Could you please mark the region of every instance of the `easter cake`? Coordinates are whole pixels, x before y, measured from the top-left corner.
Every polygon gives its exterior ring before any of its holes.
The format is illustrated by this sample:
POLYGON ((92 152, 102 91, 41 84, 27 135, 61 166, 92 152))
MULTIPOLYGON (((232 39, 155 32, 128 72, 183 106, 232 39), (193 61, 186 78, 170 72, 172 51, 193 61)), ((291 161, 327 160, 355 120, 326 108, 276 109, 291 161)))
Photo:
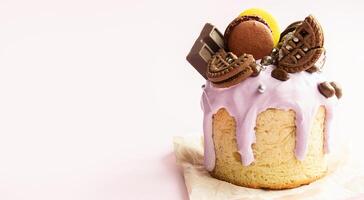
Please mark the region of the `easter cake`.
POLYGON ((293 188, 301 185, 308 184, 324 176, 328 170, 327 155, 330 148, 329 141, 335 108, 342 93, 341 86, 337 83, 326 79, 322 72, 326 57, 324 45, 324 34, 321 26, 315 18, 311 15, 302 20, 290 24, 284 31, 280 32, 278 24, 272 15, 262 9, 250 9, 245 11, 232 21, 227 27, 224 34, 211 24, 207 22, 186 58, 188 62, 207 80, 202 89, 201 107, 203 111, 204 151, 204 164, 211 176, 240 186, 255 188, 280 189, 293 188))

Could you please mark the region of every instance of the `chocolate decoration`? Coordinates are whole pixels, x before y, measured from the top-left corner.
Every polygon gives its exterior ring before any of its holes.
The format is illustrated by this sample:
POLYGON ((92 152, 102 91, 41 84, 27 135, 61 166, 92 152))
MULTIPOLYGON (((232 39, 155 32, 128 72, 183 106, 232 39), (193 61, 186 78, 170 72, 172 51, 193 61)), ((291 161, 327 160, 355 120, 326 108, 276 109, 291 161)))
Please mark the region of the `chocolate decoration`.
POLYGON ((186 58, 189 63, 206 79, 207 79, 206 73, 207 69, 208 62, 216 52, 220 49, 224 48, 224 40, 223 36, 219 30, 216 27, 209 23, 206 23, 202 30, 200 34, 186 58))
POLYGON ((207 46, 207 44, 202 41, 196 41, 196 42, 190 52, 186 58, 189 63, 206 79, 207 79, 206 73, 207 69, 207 64, 208 62, 212 57, 214 53, 212 49, 211 48, 207 46))
POLYGON ((286 38, 286 41, 282 41, 283 45, 280 49, 280 54, 277 67, 282 69, 290 73, 294 73, 306 70, 310 68, 317 62, 320 57, 324 52, 323 44, 324 42, 324 37, 322 29, 320 25, 314 17, 310 15, 311 16, 306 17, 304 21, 300 24, 299 23, 297 27, 294 31, 292 37, 286 38))
POLYGON ((200 36, 205 43, 215 52, 216 52, 220 49, 224 49, 224 37, 223 35, 216 27, 209 23, 206 23, 200 35, 200 36))
POLYGON ((232 21, 227 28, 224 35, 225 37, 225 43, 229 51, 233 52, 237 56, 243 55, 244 53, 248 54, 252 54, 255 59, 260 59, 265 56, 270 54, 274 46, 274 43, 272 33, 269 27, 265 21, 259 17, 253 16, 240 16, 232 21))
POLYGON ((315 66, 312 66, 312 67, 306 70, 306 71, 310 73, 314 73, 319 71, 319 68, 315 66))
POLYGON ((331 86, 335 89, 335 94, 339 100, 342 96, 342 87, 336 82, 330 82, 331 86))
POLYGON ((285 35, 289 33, 294 31, 299 26, 302 24, 302 21, 298 21, 294 22, 287 27, 281 34, 280 36, 280 40, 279 41, 281 42, 285 35))
POLYGON ((335 94, 335 90, 334 88, 330 83, 326 82, 323 82, 318 85, 318 89, 322 95, 326 97, 326 98, 330 98, 331 97, 335 94))
POLYGON ((272 77, 282 81, 287 81, 289 78, 289 74, 285 71, 279 68, 274 68, 276 69, 272 70, 271 75, 272 77))
POLYGON ((251 67, 252 63, 256 63, 253 57, 254 56, 245 54, 239 57, 230 52, 226 52, 222 49, 217 53, 215 54, 209 62, 208 65, 207 78, 212 82, 215 87, 229 87, 233 85, 237 84, 244 80, 253 74, 253 71, 251 67))
MULTIPOLYGON (((268 24, 261 18, 257 16, 240 16, 236 18, 228 25, 228 27, 226 29, 224 34, 225 38, 225 39, 229 37, 234 27, 242 22, 248 21, 252 21, 251 20, 260 22, 267 26, 269 28, 268 24)), ((226 43, 226 40, 225 41, 226 43)))

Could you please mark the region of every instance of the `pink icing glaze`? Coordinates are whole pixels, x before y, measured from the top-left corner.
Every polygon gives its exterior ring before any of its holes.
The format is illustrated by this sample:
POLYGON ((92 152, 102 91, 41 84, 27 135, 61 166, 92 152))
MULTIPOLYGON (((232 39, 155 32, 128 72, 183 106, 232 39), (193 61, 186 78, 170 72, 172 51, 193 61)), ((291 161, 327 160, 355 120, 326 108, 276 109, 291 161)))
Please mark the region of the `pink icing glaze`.
POLYGON ((215 157, 214 146, 212 136, 212 115, 216 113, 220 108, 225 108, 235 119, 236 123, 237 141, 238 149, 242 159, 242 163, 245 167, 249 165, 255 160, 251 146, 256 141, 254 128, 255 128, 257 115, 269 108, 275 108, 287 110, 291 109, 295 111, 296 115, 296 141, 295 154, 297 159, 302 160, 305 156, 307 145, 307 136, 310 130, 316 113, 321 105, 325 106, 326 114, 325 120, 324 147, 325 154, 329 151, 329 137, 328 135, 333 118, 334 109, 337 102, 337 97, 326 98, 318 91, 317 84, 327 80, 319 73, 315 73, 311 74, 306 72, 291 74, 288 81, 280 81, 271 77, 272 66, 268 66, 266 70, 261 72, 259 76, 250 78, 238 84, 228 88, 215 88, 208 80, 203 90, 203 94, 201 100, 201 106, 204 113, 203 127, 204 133, 204 146, 205 158, 204 163, 207 170, 212 171, 215 165, 215 157), (261 84, 266 89, 262 94, 257 90, 261 84))

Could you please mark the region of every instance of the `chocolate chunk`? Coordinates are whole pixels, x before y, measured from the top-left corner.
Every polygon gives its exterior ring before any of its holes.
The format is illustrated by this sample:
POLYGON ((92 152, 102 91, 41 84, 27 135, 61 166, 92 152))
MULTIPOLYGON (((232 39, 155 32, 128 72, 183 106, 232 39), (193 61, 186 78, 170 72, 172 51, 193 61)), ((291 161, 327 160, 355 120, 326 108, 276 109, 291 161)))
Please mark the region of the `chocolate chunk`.
POLYGON ((214 53, 212 49, 211 51, 211 48, 207 46, 207 44, 202 41, 196 41, 196 42, 190 52, 186 58, 189 63, 206 79, 207 79, 206 74, 207 68, 207 64, 208 62, 212 57, 214 53))
POLYGON ((330 82, 331 86, 335 89, 335 94, 339 100, 342 96, 342 87, 336 82, 330 82))
POLYGON ((311 73, 315 73, 315 72, 319 71, 319 68, 315 66, 313 66, 305 71, 307 71, 307 72, 311 73))
POLYGON ((225 43, 229 51, 233 52, 235 55, 239 56, 245 53, 248 54, 252 54, 255 59, 260 59, 265 56, 270 54, 274 46, 274 43, 272 33, 269 27, 265 21, 259 17, 253 16, 240 16, 232 21, 227 28, 224 35, 225 37, 225 43))
POLYGON ((327 98, 328 98, 332 97, 335 93, 335 88, 328 82, 323 82, 318 85, 318 89, 322 95, 326 97, 327 98))
POLYGON ((276 69, 272 70, 271 75, 272 77, 282 81, 287 81, 289 78, 289 74, 285 71, 279 68, 274 68, 276 69))
POLYGON ((200 35, 200 36, 205 43, 215 52, 216 52, 220 49, 224 49, 224 37, 222 34, 216 27, 209 23, 206 23, 204 27, 200 35))
POLYGON ((219 49, 224 48, 224 40, 223 36, 219 30, 216 27, 209 23, 206 23, 202 30, 200 34, 186 58, 189 63, 206 79, 207 79, 206 73, 207 69, 208 62, 212 57, 219 49))
POLYGON ((239 83, 243 81, 252 75, 253 71, 251 67, 252 63, 256 63, 253 57, 254 56, 245 54, 239 57, 234 54, 230 52, 226 52, 226 51, 222 49, 217 53, 215 54, 209 62, 208 65, 207 77, 213 84, 216 87, 222 88, 223 87, 229 87, 239 83))
POLYGON ((319 60, 321 56, 325 51, 323 47, 324 37, 322 29, 320 25, 314 17, 310 15, 300 24, 293 25, 292 28, 297 26, 294 31, 285 35, 282 40, 279 54, 278 67, 290 73, 294 73, 304 71, 310 68, 319 60))

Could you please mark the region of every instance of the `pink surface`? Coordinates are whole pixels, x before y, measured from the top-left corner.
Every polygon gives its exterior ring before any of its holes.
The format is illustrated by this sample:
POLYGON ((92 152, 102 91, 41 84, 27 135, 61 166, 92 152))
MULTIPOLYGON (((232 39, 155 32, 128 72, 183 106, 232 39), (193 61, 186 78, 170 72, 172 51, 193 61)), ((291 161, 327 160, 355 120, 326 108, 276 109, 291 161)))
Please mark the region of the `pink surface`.
MULTIPOLYGON (((85 157, 73 156, 69 153, 67 158, 57 158, 62 161, 57 161, 57 159, 44 157, 45 153, 38 156, 31 156, 34 158, 39 158, 39 160, 29 160, 28 164, 17 161, 19 165, 12 168, 8 168, 9 164, 2 162, 0 168, 1 172, 0 185, 1 190, 0 195, 0 200, 23 200, 27 199, 42 200, 78 200, 82 199, 89 200, 118 200, 122 199, 133 200, 139 199, 178 200, 188 200, 187 193, 182 173, 180 169, 175 163, 175 158, 172 152, 172 148, 162 148, 153 150, 158 153, 152 155, 144 149, 140 151, 133 151, 136 157, 126 160, 121 158, 115 159, 111 159, 107 156, 103 159, 99 159, 96 153, 94 159, 85 157), (7 174, 2 173, 6 170, 7 174)), ((67 150, 65 150, 63 155, 67 155, 67 150)), ((24 156, 18 158, 24 160, 24 156)), ((115 158, 118 157, 115 153, 115 158)))
POLYGON ((345 108, 342 116, 345 136, 352 137, 360 148, 364 135, 357 131, 362 129, 362 118, 364 98, 361 94, 363 83, 362 51, 364 30, 362 24, 364 1, 351 1, 309 0, 298 9, 286 9, 298 7, 296 1, 285 0, 278 4, 269 4, 265 1, 243 1, 229 0, 223 3, 218 0, 185 1, 151 0, 66 0, 58 1, 36 0, 1 0, 0 5, 0 200, 145 200, 165 200, 186 199, 186 192, 181 173, 172 162, 172 136, 193 132, 202 133, 202 116, 199 105, 199 101, 203 79, 184 59, 204 23, 211 22, 223 31, 227 24, 243 10, 249 7, 261 7, 271 12, 279 21, 282 28, 312 12, 325 27, 328 58, 326 72, 331 72, 335 80, 343 84, 344 95, 341 106, 345 108), (347 29, 340 27, 356 26, 348 38, 347 29))
POLYGON ((362 195, 359 195, 356 197, 348 199, 349 200, 364 200, 364 194, 360 194, 362 195))

